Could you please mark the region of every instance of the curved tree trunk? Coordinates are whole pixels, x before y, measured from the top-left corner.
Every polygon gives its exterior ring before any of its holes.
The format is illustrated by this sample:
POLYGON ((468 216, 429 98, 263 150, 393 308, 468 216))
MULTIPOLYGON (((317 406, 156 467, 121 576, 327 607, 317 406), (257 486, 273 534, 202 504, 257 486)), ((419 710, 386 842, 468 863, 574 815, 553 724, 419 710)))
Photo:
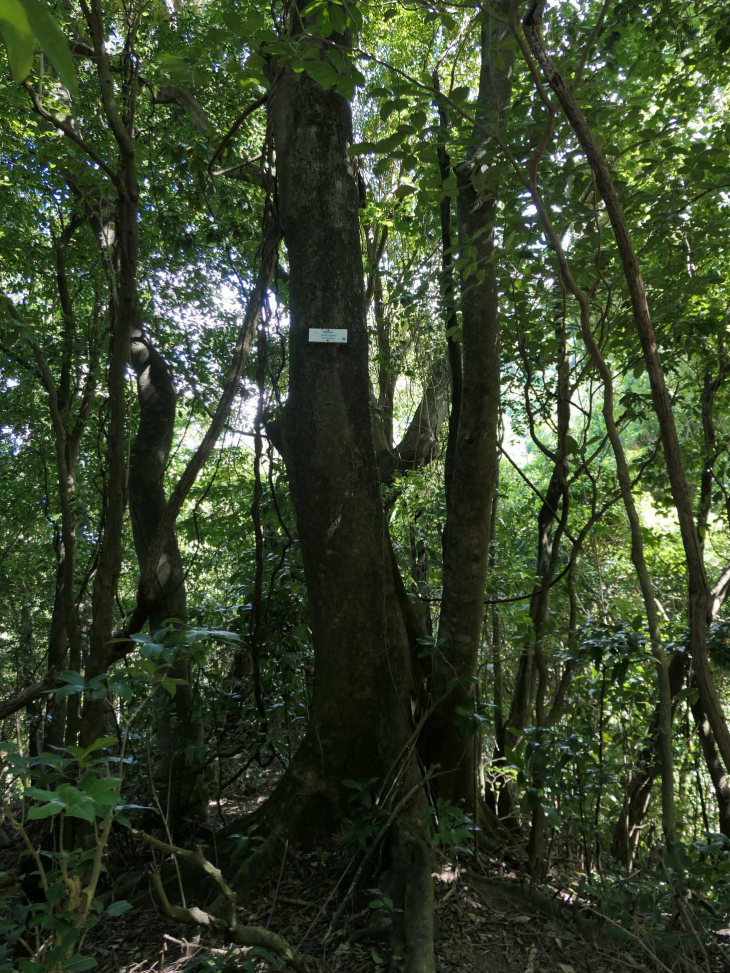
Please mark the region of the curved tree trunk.
POLYGON ((702 707, 701 699, 697 699, 692 705, 692 712, 698 733, 698 737, 708 771, 712 781, 718 805, 720 832, 730 838, 730 780, 717 749, 709 723, 702 707))
MULTIPOLYGON (((148 549, 155 536, 167 504, 164 486, 164 477, 173 438, 176 410, 176 395, 170 370, 165 360, 139 326, 133 330, 131 345, 131 363, 136 376, 139 411, 139 425, 130 456, 129 483, 130 508, 135 548, 141 574, 146 566, 148 549)), ((194 704, 189 661, 178 656, 172 664, 169 676, 184 681, 177 685, 174 698, 163 691, 158 692, 156 730, 160 759, 157 775, 162 791, 162 806, 168 812, 173 830, 178 830, 185 817, 203 819, 206 811, 206 794, 200 771, 203 756, 202 725, 193 716, 194 704)), ((187 604, 182 561, 174 529, 169 534, 157 567, 155 596, 150 606, 150 628, 153 633, 171 618, 185 624, 187 620, 187 604)))

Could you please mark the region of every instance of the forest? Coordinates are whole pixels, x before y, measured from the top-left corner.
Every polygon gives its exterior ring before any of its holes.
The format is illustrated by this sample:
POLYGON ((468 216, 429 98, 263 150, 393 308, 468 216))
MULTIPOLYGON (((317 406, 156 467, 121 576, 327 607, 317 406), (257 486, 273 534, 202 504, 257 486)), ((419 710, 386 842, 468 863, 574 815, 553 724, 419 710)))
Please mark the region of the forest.
POLYGON ((730 14, 711 0, 0 0, 0 973, 231 973, 289 969, 303 973, 603 973, 632 970, 713 973, 730 969, 730 417, 730 14))

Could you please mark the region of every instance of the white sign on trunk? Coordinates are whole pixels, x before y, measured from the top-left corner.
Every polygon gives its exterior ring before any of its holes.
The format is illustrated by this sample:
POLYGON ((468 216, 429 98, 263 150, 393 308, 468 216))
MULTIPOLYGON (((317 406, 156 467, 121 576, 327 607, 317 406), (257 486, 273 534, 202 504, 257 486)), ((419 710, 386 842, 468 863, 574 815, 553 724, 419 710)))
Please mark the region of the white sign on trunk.
POLYGON ((347 343, 347 329, 325 329, 309 328, 309 343, 347 343))

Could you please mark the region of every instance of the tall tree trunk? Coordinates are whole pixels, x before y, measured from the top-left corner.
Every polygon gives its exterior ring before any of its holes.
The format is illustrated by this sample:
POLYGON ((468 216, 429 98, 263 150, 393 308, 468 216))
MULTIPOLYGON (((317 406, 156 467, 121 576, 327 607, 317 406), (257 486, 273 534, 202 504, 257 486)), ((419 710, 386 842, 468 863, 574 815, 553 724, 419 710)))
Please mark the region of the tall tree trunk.
MULTIPOLYGON (((656 777, 658 755, 657 751, 662 718, 661 703, 657 703, 643 748, 637 756, 629 785, 624 796, 623 804, 614 831, 611 844, 611 854, 628 869, 631 865, 641 833, 641 826, 648 810, 651 794, 652 786, 656 777)), ((687 677, 690 660, 687 652, 675 651, 669 662, 669 690, 673 704, 687 677)))
MULTIPOLYGON (((58 393, 58 410, 64 426, 63 446, 64 460, 62 474, 66 481, 59 485, 62 510, 62 526, 54 540, 56 556, 56 578, 51 626, 49 635, 48 662, 50 668, 80 670, 81 640, 74 600, 76 525, 73 505, 70 501, 75 492, 77 459, 82 434, 85 428, 93 397, 96 355, 92 354, 84 390, 78 397, 72 393, 71 378, 74 361, 75 313, 67 273, 68 248, 74 234, 84 220, 79 216, 70 221, 56 243, 56 278, 63 320, 62 364, 58 393), (77 405, 77 414, 71 422, 71 408, 77 405)), ((57 699, 52 694, 47 701, 44 747, 61 747, 65 743, 76 743, 76 721, 79 701, 77 696, 57 699), (68 728, 70 739, 65 740, 68 728), (67 710, 71 711, 67 724, 67 710)), ((99 315, 97 303, 94 316, 99 315)))
MULTIPOLYGON (((613 377, 592 331, 590 299, 573 276, 560 239, 537 185, 536 171, 533 167, 528 185, 550 244, 556 254, 561 275, 566 286, 579 304, 582 337, 590 358, 601 378, 604 390, 602 410, 608 436, 614 455, 620 491, 629 524, 631 539, 631 556, 641 591, 658 677, 659 712, 658 739, 662 770, 662 818, 666 841, 670 845, 676 839, 674 802, 673 759, 671 741, 672 702, 669 675, 669 665, 660 635, 658 613, 651 580, 644 556, 642 529, 633 497, 631 480, 624 448, 615 421, 613 402, 613 377)), ((544 71, 589 158, 611 217, 634 305, 634 315, 640 332, 655 395, 654 399, 671 480, 677 488, 674 497, 680 517, 680 526, 686 519, 685 499, 679 494, 688 492, 668 395, 652 331, 650 341, 645 344, 647 326, 651 329, 643 286, 630 235, 605 162, 571 93, 555 70, 543 46, 539 27, 543 4, 542 0, 537 0, 530 7, 524 22, 524 30, 534 54, 544 71)), ((700 554, 699 567, 706 591, 703 620, 708 615, 710 595, 700 554)), ((541 88, 549 115, 547 132, 551 130, 555 109, 541 88)), ((691 588, 697 565, 690 566, 687 544, 685 547, 691 588)), ((696 643, 698 628, 692 621, 690 610, 690 626, 696 643)), ((690 532, 699 546, 693 522, 690 532)), ((704 647, 705 635, 703 627, 701 638, 704 647)), ((683 527, 683 540, 687 532, 683 527)))
MULTIPOLYGON (((489 545, 491 504, 498 472, 498 427, 500 392, 500 369, 498 299, 494 247, 495 195, 483 186, 482 166, 487 164, 489 148, 482 125, 498 128, 509 104, 514 56, 501 46, 509 28, 485 17, 481 30, 481 67, 475 138, 482 140, 465 165, 459 167, 457 214, 461 255, 474 254, 473 269, 462 276, 462 314, 463 373, 456 445, 449 471, 449 497, 443 541, 443 591, 439 629, 440 649, 433 656, 431 695, 436 707, 428 725, 426 753, 431 764, 441 767, 435 783, 439 794, 453 803, 463 799, 469 814, 477 813, 477 758, 479 742, 471 716, 474 705, 474 684, 483 617, 483 603, 489 545)), ((503 0, 497 6, 497 13, 506 14, 511 6, 503 0)))
MULTIPOLYGON (((290 272, 290 390, 281 425, 283 455, 289 474, 309 599, 315 655, 313 710, 307 736, 271 804, 277 813, 285 808, 289 791, 306 831, 337 826, 347 806, 345 779, 374 780, 381 797, 402 770, 401 786, 418 788, 419 771, 409 741, 411 677, 408 640, 395 591, 376 466, 369 406, 368 349, 356 179, 346 151, 352 140, 350 105, 336 90, 324 90, 306 74, 283 69, 275 78, 269 102, 269 116, 276 147, 279 215, 287 247, 290 272), (309 328, 346 328, 347 344, 318 344, 309 341, 309 328)), ((392 845, 393 871, 402 915, 407 971, 434 971, 430 857, 420 832, 416 801, 402 818, 392 845)))
POLYGON ((548 726, 548 713, 546 707, 549 676, 544 648, 545 634, 548 618, 551 585, 557 568, 559 548, 568 521, 569 503, 567 436, 570 428, 570 374, 565 317, 564 312, 556 330, 558 345, 557 374, 557 441, 555 451, 555 463, 546 498, 538 519, 538 543, 537 576, 540 590, 531 603, 534 644, 534 662, 537 673, 536 704, 536 722, 537 732, 532 759, 532 781, 535 803, 533 807, 528 850, 531 873, 534 879, 543 880, 545 865, 545 810, 539 796, 544 787, 547 762, 543 731, 548 726), (561 507, 559 519, 557 513, 559 503, 561 507), (553 523, 557 518, 558 522, 553 531, 553 523))
MULTIPOLYGON (((445 192, 439 208, 441 235, 441 269, 440 294, 446 334, 451 390, 451 399, 444 470, 445 494, 448 509, 458 437, 463 381, 463 365, 461 343, 454 337, 458 326, 454 264, 451 197, 445 192)), ((452 163, 446 147, 448 135, 448 114, 445 105, 438 104, 439 120, 437 151, 442 185, 452 174, 452 163)), ((440 90, 438 72, 434 72, 434 88, 438 95, 440 90)))
MULTIPOLYGON (((92 597, 92 620, 89 633, 88 654, 85 676, 88 681, 105 673, 108 666, 109 646, 113 631, 116 590, 122 562, 122 538, 126 499, 127 471, 125 441, 126 410, 125 397, 125 376, 129 355, 131 327, 137 316, 137 254, 136 193, 133 200, 120 200, 117 228, 119 243, 119 268, 117 278, 117 298, 112 307, 111 338, 107 380, 109 415, 107 434, 105 498, 103 518, 104 523, 92 597)), ((80 744, 86 747, 105 734, 105 699, 89 699, 84 699, 79 732, 80 744)))
MULTIPOLYGON (((126 410, 125 397, 125 377, 130 351, 131 330, 138 319, 137 275, 139 243, 138 222, 138 186, 133 135, 138 73, 131 63, 135 30, 130 26, 124 50, 122 98, 118 97, 105 45, 106 31, 101 0, 84 1, 82 8, 93 42, 98 77, 104 112, 118 150, 118 164, 115 181, 117 191, 115 230, 114 277, 110 305, 111 329, 107 384, 109 407, 106 456, 107 464, 103 518, 104 524, 92 596, 92 616, 88 646, 89 654, 85 674, 87 681, 106 672, 110 655, 109 644, 113 631, 116 590, 122 562, 122 539, 126 498, 127 469, 125 443, 126 410)), ((104 734, 104 711, 106 700, 85 697, 79 733, 81 746, 88 746, 104 734)))
MULTIPOLYGON (((54 548, 56 556, 56 567, 52 613, 48 641, 48 666, 57 671, 63 668, 68 652, 68 634, 66 628, 63 590, 65 573, 67 569, 65 548, 60 530, 57 530, 54 539, 54 548)), ((57 700, 54 694, 50 694, 46 706, 46 716, 43 731, 43 750, 53 747, 63 747, 65 738, 66 726, 67 700, 65 696, 57 700)))
POLYGON ((409 681, 405 635, 395 602, 370 422, 362 261, 357 220, 357 186, 346 154, 351 128, 349 104, 337 92, 325 91, 307 76, 284 72, 278 77, 269 107, 277 154, 280 217, 289 259, 291 331, 290 390, 281 426, 282 446, 290 480, 307 582, 316 655, 313 724, 307 739, 316 742, 316 760, 337 805, 344 777, 383 777, 384 755, 393 753, 393 723, 400 727, 396 736, 406 742, 409 681), (308 328, 347 328, 346 345, 309 343, 308 328), (373 668, 388 677, 372 682, 373 668))
MULTIPOLYGON (((639 756, 637 769, 632 776, 613 835, 611 849, 613 856, 630 869, 641 832, 641 826, 649 806, 652 786, 656 773, 656 752, 660 722, 660 706, 654 713, 645 745, 639 756)), ((711 366, 704 372, 701 396, 701 416, 703 432, 703 464, 697 511, 697 532, 703 549, 711 507, 714 466, 716 459, 716 436, 714 422, 714 409, 716 394, 726 375, 727 367, 723 348, 720 348, 720 365, 716 373, 711 366)), ((715 790, 720 810, 721 826, 730 820, 730 793, 711 731, 699 701, 692 707, 701 746, 715 790)), ((678 651, 673 654, 669 662, 669 688, 673 707, 688 674, 690 659, 685 652, 678 651)))
MULTIPOLYGON (((129 496, 134 542, 141 573, 145 567, 149 547, 156 534, 167 504, 164 486, 164 478, 173 438, 176 410, 176 394, 169 366, 141 328, 133 330, 131 345, 131 363, 136 376, 139 411, 139 424, 130 455, 129 496)), ((193 717, 194 702, 189 661, 179 656, 172 663, 169 676, 184 681, 177 685, 174 698, 161 689, 157 699, 156 733, 160 756, 157 776, 162 789, 163 805, 168 812, 173 830, 178 831, 184 817, 204 819, 206 810, 206 794, 200 772, 202 760, 202 724, 193 717)), ((185 624, 187 620, 187 604, 182 561, 174 529, 169 535, 157 568, 155 597, 150 607, 150 628, 153 633, 170 618, 185 624)))

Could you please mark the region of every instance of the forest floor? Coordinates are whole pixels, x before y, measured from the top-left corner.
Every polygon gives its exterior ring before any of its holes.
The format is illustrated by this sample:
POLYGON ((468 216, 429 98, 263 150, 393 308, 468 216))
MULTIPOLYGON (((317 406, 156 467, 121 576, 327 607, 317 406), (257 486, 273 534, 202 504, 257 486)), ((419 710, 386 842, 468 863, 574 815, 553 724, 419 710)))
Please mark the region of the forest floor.
MULTIPOLYGON (((448 866, 436 878, 436 948, 439 973, 598 973, 670 970, 636 939, 634 946, 612 942, 596 928, 596 942, 586 941, 568 917, 557 920, 531 908, 529 894, 521 903, 513 888, 503 894, 481 888, 477 874, 448 866)), ((263 926, 285 937, 296 950, 315 956, 326 973, 384 973, 391 968, 387 962, 387 933, 382 943, 361 937, 364 929, 372 924, 374 892, 363 887, 352 898, 329 947, 323 947, 335 908, 349 886, 353 869, 346 869, 353 856, 334 855, 325 860, 313 854, 287 853, 277 874, 238 907, 241 922, 263 926)), ((228 973, 245 969, 239 961, 247 955, 190 927, 173 923, 150 902, 117 919, 106 918, 94 929, 86 948, 99 960, 99 973, 197 973, 204 970, 228 973)), ((690 960, 670 967, 677 970, 717 973, 730 970, 730 948, 717 948, 696 966, 690 960)), ((269 970, 267 962, 255 961, 256 969, 269 970)))
MULTIPOLYGON (((480 887, 478 873, 461 871, 457 864, 436 875, 436 948, 439 973, 604 973, 620 973, 624 971, 689 970, 716 973, 730 970, 730 947, 717 947, 697 964, 664 965, 636 940, 635 945, 614 943, 597 931, 596 942, 587 941, 570 920, 570 913, 559 921, 531 907, 529 894, 520 902, 519 884, 512 882, 504 895, 480 887)), ((276 875, 239 903, 238 919, 243 923, 260 925, 285 937, 293 948, 316 957, 326 973, 387 973, 387 941, 361 938, 363 930, 371 925, 377 893, 362 887, 351 898, 329 947, 323 947, 334 911, 348 889, 354 869, 352 855, 334 854, 330 857, 288 850, 276 875)), ((200 929, 171 921, 145 893, 144 884, 132 899, 139 904, 120 917, 103 917, 87 936, 82 952, 98 960, 98 973, 235 973, 247 969, 240 960, 253 959, 256 970, 267 971, 272 967, 200 929)), ((138 861, 129 848, 110 860, 111 875, 143 866, 149 854, 140 846, 138 861)), ((188 905, 206 905, 206 890, 200 882, 201 902, 188 901, 188 905)))
MULTIPOLYGON (((612 973, 669 969, 655 963, 637 942, 635 949, 600 940, 590 944, 567 924, 519 907, 512 897, 485 896, 467 879, 455 872, 443 873, 436 886, 436 948, 439 973, 612 973)), ((319 865, 291 857, 282 874, 263 887, 238 911, 241 922, 261 924, 285 937, 294 947, 319 959, 324 970, 334 973, 383 973, 388 969, 386 944, 358 940, 358 930, 367 925, 372 913, 368 904, 374 897, 365 890, 355 897, 330 948, 322 947, 337 897, 331 895, 342 873, 342 863, 319 865)), ((208 970, 230 973, 240 969, 241 950, 234 955, 220 941, 196 934, 193 928, 174 923, 149 905, 116 919, 105 919, 95 928, 86 948, 99 959, 99 973, 178 973, 208 970)), ((730 969, 730 960, 719 953, 706 964, 694 968, 713 972, 730 969)), ((271 969, 261 960, 260 969, 271 969)))
MULTIPOLYGON (((730 941, 712 945, 703 956, 684 957, 680 963, 665 964, 643 943, 640 927, 629 933, 630 941, 615 943, 600 925, 587 923, 594 935, 586 935, 586 921, 579 926, 571 909, 564 906, 551 915, 532 901, 528 889, 498 861, 470 855, 442 855, 435 874, 435 939, 439 973, 615 973, 662 970, 680 973, 728 973, 730 969, 730 941)), ((376 879, 364 880, 350 897, 348 892, 360 858, 341 846, 331 851, 296 851, 287 845, 273 874, 250 895, 239 898, 238 919, 245 924, 259 925, 286 938, 292 948, 316 958, 325 973, 385 973, 390 970, 387 932, 369 939, 363 932, 388 915, 377 889, 368 888, 376 879), (347 904, 331 938, 327 933, 338 906, 347 895, 347 904)), ((122 828, 109 846, 107 890, 114 889, 114 899, 130 898, 134 907, 119 917, 104 916, 86 937, 83 952, 97 959, 99 973, 236 973, 252 968, 241 961, 249 958, 262 973, 272 967, 244 950, 235 950, 208 932, 170 920, 153 900, 146 879, 130 894, 122 888, 129 874, 143 875, 150 862, 149 848, 122 828)), ((262 800, 260 792, 256 797, 211 806, 220 825, 262 800)), ((187 906, 209 907, 215 891, 202 876, 192 884, 201 900, 187 899, 187 906)), ((22 847, 16 841, 0 853, 0 870, 12 868, 22 847)))

